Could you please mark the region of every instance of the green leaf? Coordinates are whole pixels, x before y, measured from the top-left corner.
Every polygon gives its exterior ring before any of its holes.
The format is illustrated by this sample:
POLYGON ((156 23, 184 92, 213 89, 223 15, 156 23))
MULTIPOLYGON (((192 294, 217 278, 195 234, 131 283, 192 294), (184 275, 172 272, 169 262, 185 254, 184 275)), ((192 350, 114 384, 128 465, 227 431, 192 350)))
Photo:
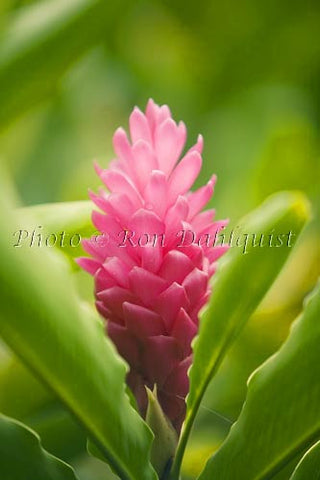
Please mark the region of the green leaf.
POLYGON ((86 445, 87 437, 86 432, 82 429, 80 425, 70 413, 58 400, 38 410, 33 416, 19 420, 37 432, 41 438, 43 446, 54 455, 58 457, 64 461, 69 462, 77 458, 86 453, 86 445))
POLYGON ((66 461, 67 461, 85 451, 86 435, 79 425, 65 408, 57 400, 50 390, 46 388, 31 372, 31 371, 14 357, 8 358, 7 362, 0 361, 0 412, 8 416, 13 417, 31 428, 36 430, 42 439, 43 446, 53 454, 66 461))
POLYGON ((75 480, 77 479, 71 467, 57 458, 51 455, 42 448, 39 436, 33 431, 21 423, 3 415, 0 415, 0 479, 5 480, 75 480))
POLYGON ((210 303, 201 320, 199 334, 193 343, 194 355, 193 364, 190 371, 190 392, 187 398, 187 412, 172 472, 172 479, 178 478, 181 462, 186 445, 194 420, 207 386, 219 367, 226 353, 251 315, 259 304, 278 274, 289 254, 292 246, 308 217, 308 203, 304 196, 297 192, 281 192, 269 198, 257 209, 251 213, 240 222, 242 246, 233 246, 225 256, 225 261, 217 275, 216 281, 213 286, 213 292, 210 303), (279 242, 278 235, 283 241, 282 245, 276 246, 279 242), (273 236, 270 248, 269 243, 271 233, 273 236), (260 238, 264 239, 261 247, 259 244, 260 238), (256 243, 253 242, 253 235, 256 235, 256 243), (246 238, 249 240, 244 244, 246 238))
POLYGON ((290 479, 291 480, 320 480, 320 442, 318 442, 309 450, 307 452, 303 457, 299 463, 290 479))
POLYGON ((304 312, 293 325, 289 337, 277 353, 256 370, 249 380, 247 398, 238 420, 232 428, 226 440, 220 449, 208 463, 198 480, 210 480, 216 478, 220 480, 228 480, 232 478, 239 480, 269 480, 300 452, 302 452, 320 436, 320 348, 320 284, 308 302, 304 312))
POLYGON ((63 74, 83 53, 105 38, 107 32, 112 29, 117 12, 121 12, 121 2, 111 2, 103 0, 47 0, 42 2, 23 8, 11 18, 7 29, 2 32, 2 37, 0 41, 0 129, 7 125, 8 121, 54 93, 63 74))
POLYGON ((0 287, 2 295, 2 308, 0 314, 0 333, 11 348, 55 393, 74 415, 106 457, 113 468, 123 480, 155 479, 156 475, 148 460, 152 438, 151 431, 131 405, 125 390, 125 376, 128 368, 105 335, 102 323, 93 310, 80 304, 66 262, 58 251, 37 248, 26 250, 13 247, 10 220, 12 215, 5 202, 0 200, 0 215, 1 221, 0 248, 2 260, 0 266, 0 287))
POLYGON ((30 370, 15 358, 12 358, 3 364, 1 364, 0 373, 0 411, 6 415, 13 417, 25 422, 25 418, 31 416, 53 401, 54 397, 51 391, 44 387, 30 371, 30 370))
MULTIPOLYGON (((28 251, 31 248, 45 248, 50 249, 53 245, 61 249, 62 252, 72 258, 82 255, 84 253, 80 243, 81 239, 88 237, 94 234, 99 235, 92 224, 91 215, 93 209, 92 202, 88 201, 79 201, 75 202, 65 202, 37 205, 29 207, 25 207, 18 210, 20 220, 15 226, 12 239, 12 244, 17 248, 23 248, 28 251)), ((74 268, 78 268, 76 263, 72 262, 74 268)))

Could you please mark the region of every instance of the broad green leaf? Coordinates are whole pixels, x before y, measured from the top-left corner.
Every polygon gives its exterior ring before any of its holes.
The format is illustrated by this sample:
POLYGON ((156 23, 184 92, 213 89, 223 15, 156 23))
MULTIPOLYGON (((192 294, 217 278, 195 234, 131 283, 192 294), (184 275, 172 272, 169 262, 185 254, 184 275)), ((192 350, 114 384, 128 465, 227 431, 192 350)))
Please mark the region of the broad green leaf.
POLYGON ((71 467, 57 458, 49 454, 41 445, 40 439, 36 433, 21 423, 3 415, 0 415, 0 480, 76 480, 76 477, 71 467))
POLYGON ((187 400, 187 412, 172 472, 172 478, 177 480, 179 472, 183 454, 194 420, 207 386, 220 365, 226 353, 250 316, 259 304, 278 274, 289 254, 292 246, 308 217, 308 204, 304 196, 297 192, 281 192, 269 198, 257 209, 244 218, 238 225, 242 227, 236 233, 241 240, 238 246, 231 247, 213 285, 213 294, 208 308, 201 319, 199 335, 193 343, 194 355, 193 364, 190 371, 190 390, 187 400), (271 246, 269 246, 270 234, 273 234, 271 246), (253 234, 257 240, 253 243, 253 234), (260 237, 263 241, 260 247, 260 237), (279 239, 284 240, 281 245, 279 239))
POLYGON ((0 204, 1 222, 0 248, 2 259, 0 267, 0 287, 2 295, 0 318, 0 333, 11 348, 55 393, 74 415, 106 457, 114 470, 124 480, 156 479, 156 475, 149 461, 152 433, 131 405, 125 391, 126 364, 117 354, 113 346, 106 336, 101 322, 92 309, 84 308, 79 301, 65 261, 59 252, 46 249, 32 249, 26 250, 13 247, 10 220, 12 214, 2 200, 0 204))
MULTIPOLYGON (((83 251, 80 243, 81 239, 94 235, 100 235, 92 225, 91 216, 93 208, 91 201, 78 201, 76 202, 66 202, 38 205, 22 208, 18 211, 20 220, 15 226, 12 238, 12 244, 17 248, 23 248, 27 250, 31 248, 51 248, 55 246, 59 248, 67 255, 73 258, 82 255, 83 251)), ((78 268, 75 262, 73 262, 74 267, 78 268)))
POLYGON ((63 74, 83 53, 105 38, 107 32, 112 29, 117 12, 121 12, 122 2, 111 2, 103 0, 46 0, 24 8, 14 15, 8 23, 8 28, 3 30, 0 42, 0 129, 16 116, 54 93, 63 74))
POLYGON ((293 474, 289 480, 320 480, 320 442, 318 442, 309 450, 307 452, 303 457, 299 463, 293 474))
POLYGON ((34 376, 30 370, 15 358, 10 358, 5 364, 1 364, 0 373, 0 411, 6 415, 16 418, 24 422, 26 417, 32 416, 38 412, 44 407, 53 402, 55 398, 51 391, 44 387, 44 385, 34 376))
POLYGON ((86 454, 86 447, 87 435, 84 430, 67 409, 63 407, 59 401, 56 401, 43 407, 31 416, 20 420, 38 433, 41 438, 43 446, 54 455, 67 462, 71 462, 80 456, 86 454))
POLYGON ((219 442, 215 439, 201 438, 202 437, 208 437, 207 433, 204 435, 199 428, 200 434, 198 431, 198 438, 195 440, 192 438, 188 445, 186 453, 183 459, 182 468, 182 478, 188 478, 195 479, 199 475, 203 468, 203 466, 206 462, 212 455, 212 452, 217 450, 219 446, 219 442))
MULTIPOLYGON (((320 284, 307 302, 304 313, 294 323, 288 338, 279 351, 254 372, 249 381, 246 401, 238 420, 232 428, 226 440, 220 449, 208 463, 198 480, 210 480, 216 478, 223 480, 234 478, 238 480, 269 480, 300 452, 302 452, 320 436, 320 348, 320 284)), ((302 477, 308 480, 313 477, 302 477)))
POLYGON ((14 418, 20 421, 36 431, 41 437, 44 448, 48 449, 51 453, 66 461, 67 461, 85 451, 86 435, 79 425, 65 408, 57 400, 54 394, 48 389, 33 375, 31 371, 14 357, 9 357, 7 361, 0 361, 0 412, 6 415, 14 418))

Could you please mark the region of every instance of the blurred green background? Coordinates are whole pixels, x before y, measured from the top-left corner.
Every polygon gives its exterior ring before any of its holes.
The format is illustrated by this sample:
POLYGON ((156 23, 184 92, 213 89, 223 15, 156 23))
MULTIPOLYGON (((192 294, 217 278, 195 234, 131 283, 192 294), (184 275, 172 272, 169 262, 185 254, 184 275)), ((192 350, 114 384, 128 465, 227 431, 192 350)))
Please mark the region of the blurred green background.
MULTIPOLYGON (((208 456, 221 442, 239 413, 245 396, 247 377, 260 363, 276 350, 287 335, 290 324, 301 309, 303 299, 315 283, 320 271, 319 198, 320 194, 319 133, 320 111, 320 4, 318 0, 218 1, 160 1, 57 0, 43 1, 3 0, 0 4, 0 154, 3 174, 13 179, 19 204, 24 205, 86 199, 88 187, 95 189, 100 185, 92 166, 93 159, 105 167, 112 158, 112 134, 119 125, 127 126, 127 119, 134 105, 144 109, 148 98, 169 105, 176 120, 183 119, 188 127, 188 145, 192 144, 200 131, 205 139, 204 166, 197 185, 206 181, 213 172, 217 173, 218 181, 213 201, 218 217, 230 217, 231 224, 273 192, 285 189, 299 189, 306 192, 313 205, 313 220, 304 233, 286 267, 232 350, 208 392, 192 437, 184 466, 185 478, 194 478, 208 456)), ((9 353, 3 353, 0 409, 29 423, 41 433, 45 447, 74 464, 81 480, 97 480, 109 478, 104 465, 97 460, 86 460, 84 437, 58 404, 48 400, 45 393, 17 364, 9 366, 9 353), (24 408, 18 397, 29 390, 31 408, 24 408), (17 390, 13 391, 8 379, 17 376, 17 390)), ((78 273, 81 290, 87 298, 92 298, 90 280, 78 273)), ((286 471, 277 478, 287 478, 286 471)))

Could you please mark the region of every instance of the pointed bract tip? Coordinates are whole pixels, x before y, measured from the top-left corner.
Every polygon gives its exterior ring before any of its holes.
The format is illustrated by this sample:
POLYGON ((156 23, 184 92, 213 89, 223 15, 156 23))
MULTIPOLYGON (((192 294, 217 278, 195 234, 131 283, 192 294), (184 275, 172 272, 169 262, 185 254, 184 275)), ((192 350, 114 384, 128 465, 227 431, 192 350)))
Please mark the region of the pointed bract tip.
POLYGON ((95 171, 99 177, 102 174, 103 170, 102 166, 101 168, 97 161, 94 161, 93 163, 95 171))

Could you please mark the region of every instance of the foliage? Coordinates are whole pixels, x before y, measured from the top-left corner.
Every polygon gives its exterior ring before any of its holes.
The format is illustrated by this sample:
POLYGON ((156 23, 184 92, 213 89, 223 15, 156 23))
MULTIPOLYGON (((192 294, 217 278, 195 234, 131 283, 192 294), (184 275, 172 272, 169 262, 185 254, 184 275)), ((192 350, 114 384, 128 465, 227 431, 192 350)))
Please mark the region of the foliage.
POLYGON ((319 165, 319 78, 320 52, 318 38, 320 10, 319 1, 299 2, 212 2, 204 0, 198 5, 180 1, 108 2, 101 0, 4 0, 0 5, 0 27, 1 261, 0 270, 1 298, 0 333, 4 343, 0 345, 0 412, 0 478, 18 480, 26 464, 35 478, 77 478, 81 480, 133 479, 157 478, 148 457, 160 459, 150 429, 135 410, 124 382, 127 368, 107 338, 93 309, 92 284, 73 262, 82 247, 29 246, 33 229, 45 239, 49 234, 93 235, 87 189, 98 184, 91 164, 94 157, 103 167, 112 159, 110 133, 121 124, 134 104, 143 105, 148 97, 171 106, 175 117, 182 118, 190 128, 190 144, 200 130, 205 139, 204 166, 198 182, 200 186, 216 171, 219 181, 214 200, 219 218, 230 216, 232 228, 241 233, 237 219, 250 212, 241 223, 244 229, 285 234, 291 229, 298 234, 308 216, 308 197, 313 218, 293 248, 251 248, 243 255, 240 247, 232 247, 219 268, 209 308, 203 312, 199 336, 194 345, 194 366, 189 373, 191 384, 187 416, 171 476, 178 479, 183 454, 182 479, 234 479, 315 480, 319 478, 319 334, 319 290, 303 305, 304 298, 313 290, 320 272, 319 211, 320 174, 319 165), (112 465, 115 475, 104 463, 90 457, 85 449, 88 436, 91 449, 112 465), (14 247, 19 229, 30 232, 20 248, 14 247), (54 456, 71 464, 74 471, 54 456))
POLYGON ((299 453, 304 451, 320 434, 320 418, 318 406, 319 392, 319 376, 320 354, 319 350, 320 326, 318 319, 320 314, 320 290, 319 286, 308 301, 305 310, 301 317, 293 324, 290 335, 279 351, 254 372, 249 380, 247 398, 238 420, 234 425, 228 437, 219 451, 208 464, 199 480, 215 478, 228 479, 236 476, 240 479, 264 479, 271 478, 289 461, 299 453))
POLYGON ((0 417, 0 444, 1 478, 4 480, 22 480, 26 478, 32 478, 35 480, 76 480, 76 477, 70 467, 48 453, 42 448, 38 437, 33 431, 16 421, 2 415, 0 417), (17 459, 17 451, 19 453, 17 459))

